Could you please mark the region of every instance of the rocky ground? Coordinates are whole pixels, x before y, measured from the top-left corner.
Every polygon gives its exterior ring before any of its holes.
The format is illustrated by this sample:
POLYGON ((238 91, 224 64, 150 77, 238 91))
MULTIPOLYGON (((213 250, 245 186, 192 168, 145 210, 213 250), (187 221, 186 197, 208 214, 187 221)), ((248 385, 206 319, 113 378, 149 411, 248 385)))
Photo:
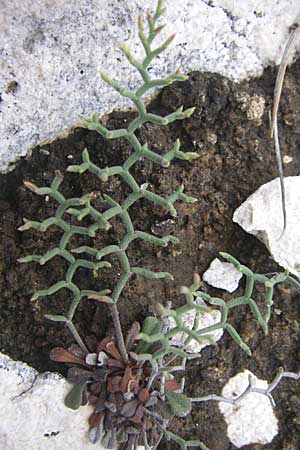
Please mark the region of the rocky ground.
MULTIPOLYGON (((175 306, 180 304, 179 286, 190 284, 194 272, 203 273, 220 250, 231 253, 256 272, 265 273, 278 269, 263 245, 232 222, 233 212, 256 188, 278 176, 273 147, 270 137, 268 115, 271 105, 276 73, 269 68, 260 79, 237 84, 216 74, 192 72, 188 81, 164 89, 150 107, 151 111, 162 114, 170 113, 182 104, 186 107, 197 106, 192 118, 163 128, 150 124, 145 124, 139 132, 140 140, 162 154, 179 137, 184 151, 195 151, 201 156, 191 163, 176 161, 167 170, 142 161, 135 166, 134 174, 140 184, 147 181, 162 195, 167 195, 183 182, 188 194, 199 199, 194 205, 178 203, 178 218, 174 219, 163 210, 143 201, 131 208, 136 228, 161 235, 174 234, 181 242, 163 249, 138 241, 130 246, 129 259, 153 270, 167 270, 173 274, 175 281, 157 281, 134 278, 129 283, 120 302, 121 321, 126 329, 135 320, 140 320, 152 311, 156 302, 172 301, 175 306)), ((87 148, 93 161, 102 166, 118 164, 128 157, 131 148, 121 139, 108 142, 94 132, 77 129, 69 137, 35 148, 30 158, 21 160, 12 173, 0 176, 0 307, 0 350, 12 357, 26 362, 41 371, 63 369, 49 360, 49 352, 53 346, 67 346, 73 339, 62 326, 47 322, 42 316, 46 313, 58 313, 69 301, 65 292, 32 305, 29 300, 33 292, 46 287, 62 278, 64 263, 56 259, 44 266, 17 264, 16 259, 30 253, 42 253, 52 247, 59 237, 59 231, 51 228, 43 234, 31 230, 22 234, 16 230, 24 217, 39 220, 51 216, 56 208, 51 199, 47 202, 24 188, 23 181, 29 180, 38 185, 49 185, 57 168, 62 171, 70 164, 80 163, 82 149, 87 148)), ((276 290, 269 335, 265 338, 253 319, 251 312, 242 307, 235 311, 230 320, 254 352, 251 359, 225 334, 217 346, 204 349, 202 358, 187 367, 187 391, 196 396, 220 392, 225 382, 243 368, 247 368, 261 378, 271 380, 279 365, 296 372, 299 368, 299 333, 300 311, 299 296, 284 286, 276 290)), ((299 175, 300 85, 300 65, 299 60, 287 73, 279 117, 282 153, 292 159, 284 165, 285 175, 299 175)), ((300 421, 299 411, 300 397, 299 382, 286 381, 276 390, 277 414, 280 425, 279 435, 265 449, 297 450, 299 445, 300 421)), ((184 423, 173 424, 185 436, 199 437, 212 450, 234 450, 226 435, 226 425, 215 403, 197 406, 184 423)), ((110 320, 105 308, 87 300, 79 309, 75 322, 86 341, 103 337, 110 329, 110 320)), ((63 186, 64 194, 72 196, 95 190, 114 195, 119 201, 124 195, 121 181, 115 177, 105 184, 88 175, 66 174, 63 186)), ((112 260, 115 270, 102 270, 97 279, 83 270, 78 272, 77 281, 94 288, 113 287, 117 278, 117 263, 112 260)), ((115 242, 124 232, 117 220, 107 234, 97 233, 95 246, 115 242)), ((108 128, 120 127, 131 119, 133 113, 115 112, 108 117, 108 128)), ((259 450, 263 446, 251 445, 244 450, 259 450)), ((216 294, 216 290, 208 288, 209 293, 216 294)), ((231 295, 221 293, 226 300, 231 295)))

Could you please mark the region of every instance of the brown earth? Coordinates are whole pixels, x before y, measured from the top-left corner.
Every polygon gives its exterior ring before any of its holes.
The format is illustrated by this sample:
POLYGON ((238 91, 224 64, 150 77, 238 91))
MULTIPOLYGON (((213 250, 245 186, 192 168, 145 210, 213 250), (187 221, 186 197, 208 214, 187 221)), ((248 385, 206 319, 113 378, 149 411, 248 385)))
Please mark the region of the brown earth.
MULTIPOLYGON (((175 282, 146 280, 140 277, 131 279, 120 301, 121 320, 126 329, 135 320, 141 320, 152 310, 155 303, 171 300, 175 306, 180 304, 179 286, 191 284, 193 272, 203 273, 219 251, 229 252, 257 272, 264 273, 278 269, 263 245, 232 222, 233 211, 257 188, 277 176, 273 145, 269 135, 268 119, 276 73, 268 69, 260 79, 237 84, 216 74, 191 73, 188 81, 163 90, 149 109, 162 115, 173 111, 182 104, 186 108, 196 105, 196 110, 191 119, 164 127, 146 123, 139 133, 140 140, 163 154, 179 136, 184 151, 197 151, 201 157, 191 163, 176 161, 167 170, 142 160, 135 166, 134 175, 140 184, 146 181, 161 195, 168 195, 183 182, 187 193, 199 199, 193 205, 177 202, 178 217, 174 219, 163 210, 145 201, 139 201, 130 209, 136 228, 161 235, 172 234, 180 239, 180 244, 162 249, 136 240, 131 246, 129 256, 131 263, 155 270, 165 270, 174 274, 175 282), (261 99, 265 99, 265 109, 260 119, 261 99)), ((49 186, 57 169, 63 171, 70 164, 80 163, 82 150, 87 147, 92 161, 101 166, 120 164, 130 153, 130 146, 122 139, 107 142, 94 132, 76 129, 69 137, 35 149, 30 158, 21 160, 12 173, 0 176, 0 344, 1 350, 12 357, 26 362, 41 371, 63 369, 49 360, 49 350, 55 346, 67 346, 73 339, 64 327, 47 321, 42 316, 46 313, 59 313, 69 302, 68 294, 62 291, 57 296, 45 298, 35 305, 29 302, 32 293, 63 279, 65 264, 58 257, 44 266, 17 263, 17 258, 32 253, 41 254, 53 247, 61 234, 53 227, 43 234, 35 231, 17 232, 24 216, 39 221, 54 214, 55 206, 51 199, 47 202, 24 188, 23 181, 29 180, 40 186, 49 186)), ((271 380, 279 366, 291 371, 299 370, 300 307, 298 294, 284 288, 275 290, 275 307, 282 313, 272 313, 269 336, 265 337, 248 310, 240 306, 230 319, 254 353, 250 359, 226 334, 217 346, 204 349, 201 359, 188 365, 187 373, 187 391, 196 396, 212 393, 220 393, 225 381, 246 367, 258 376, 271 380)), ((293 161, 285 166, 285 175, 299 175, 300 91, 300 60, 287 72, 279 117, 282 153, 292 157, 293 161)), ((243 449, 295 450, 300 448, 300 382, 286 380, 280 385, 275 394, 280 432, 271 445, 249 445, 243 449)), ((174 424, 186 436, 202 439, 211 450, 234 450, 226 435, 226 426, 215 403, 197 405, 186 422, 174 424)), ((105 307, 87 300, 82 302, 76 317, 76 325, 86 341, 105 336, 111 322, 105 307)), ((66 196, 79 196, 92 190, 112 194, 118 201, 123 198, 124 190, 120 180, 112 177, 106 185, 89 175, 66 174, 62 189, 66 196)), ((118 276, 118 267, 114 265, 115 270, 102 270, 97 279, 84 270, 78 272, 76 282, 97 289, 114 286, 118 276)), ((116 220, 111 232, 97 234, 95 246, 116 242, 123 233, 122 225, 116 220)), ((133 113, 115 112, 108 119, 109 128, 125 127, 133 113)), ((161 448, 175 448, 164 442, 161 448)), ((217 294, 212 288, 208 288, 208 293, 217 294)), ((230 295, 218 292, 226 299, 230 295)))

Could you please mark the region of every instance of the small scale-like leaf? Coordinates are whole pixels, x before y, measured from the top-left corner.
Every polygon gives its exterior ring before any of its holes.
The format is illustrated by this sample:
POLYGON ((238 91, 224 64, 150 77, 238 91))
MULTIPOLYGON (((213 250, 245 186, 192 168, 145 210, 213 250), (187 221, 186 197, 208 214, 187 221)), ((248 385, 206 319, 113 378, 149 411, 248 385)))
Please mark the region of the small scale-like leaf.
POLYGON ((56 315, 46 314, 45 317, 46 319, 57 322, 67 322, 67 318, 64 316, 60 315, 56 315))
POLYGON ((74 385, 70 392, 68 394, 65 399, 65 405, 69 408, 75 410, 80 409, 78 408, 82 405, 84 390, 85 390, 87 381, 85 380, 80 383, 81 384, 75 385, 74 385))
POLYGON ((166 380, 165 383, 165 389, 171 391, 175 391, 180 390, 181 386, 174 380, 170 379, 171 380, 166 380))
POLYGON ((111 298, 107 296, 103 295, 92 294, 88 296, 88 299, 93 299, 103 303, 109 304, 113 304, 113 302, 111 298))
POLYGON ((140 326, 139 322, 135 321, 131 327, 126 337, 126 347, 127 351, 130 351, 132 348, 135 342, 136 338, 140 332, 141 327, 140 326))
POLYGON ((166 390, 165 394, 166 396, 167 401, 170 408, 174 414, 175 415, 179 417, 186 417, 190 412, 192 408, 192 404, 191 401, 185 394, 172 392, 173 391, 166 390))

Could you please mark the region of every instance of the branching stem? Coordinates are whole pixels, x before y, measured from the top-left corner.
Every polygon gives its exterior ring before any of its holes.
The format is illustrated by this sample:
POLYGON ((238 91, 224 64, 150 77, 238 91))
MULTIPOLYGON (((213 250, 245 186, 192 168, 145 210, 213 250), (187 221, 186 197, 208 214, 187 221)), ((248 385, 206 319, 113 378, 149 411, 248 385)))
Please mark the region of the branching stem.
POLYGON ((83 341, 74 325, 72 321, 66 321, 66 324, 76 341, 84 353, 88 355, 89 351, 83 341))
POLYGON ((278 372, 273 380, 266 389, 260 388, 255 387, 255 381, 253 377, 249 373, 248 381, 248 385, 244 391, 239 395, 235 398, 228 398, 212 394, 207 396, 195 398, 191 398, 190 400, 195 403, 198 402, 215 401, 228 403, 234 405, 236 404, 246 397, 249 393, 258 393, 264 395, 268 397, 273 407, 277 406, 271 393, 278 385, 283 378, 291 378, 296 380, 300 380, 300 370, 298 373, 290 372, 284 372, 283 368, 279 368, 278 372))

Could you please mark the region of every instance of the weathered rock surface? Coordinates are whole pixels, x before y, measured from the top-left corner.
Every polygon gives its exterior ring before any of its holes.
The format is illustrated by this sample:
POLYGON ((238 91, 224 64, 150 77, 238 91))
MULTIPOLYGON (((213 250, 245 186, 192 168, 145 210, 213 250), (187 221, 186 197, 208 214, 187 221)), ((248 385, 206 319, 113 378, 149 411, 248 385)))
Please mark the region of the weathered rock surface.
MULTIPOLYGON (((269 399, 265 396, 259 393, 249 393, 246 397, 242 399, 235 405, 223 402, 219 402, 219 408, 223 415, 227 424, 227 434, 231 442, 238 448, 251 444, 266 444, 271 442, 278 433, 278 423, 272 406, 269 399)), ((267 389, 268 383, 264 380, 259 379, 253 375, 250 371, 246 370, 231 378, 222 390, 222 396, 228 398, 234 398, 244 392, 248 385, 248 379, 250 373, 254 379, 256 388, 267 389)))
POLYGON ((225 262, 221 261, 216 257, 211 263, 209 267, 203 275, 203 280, 212 286, 217 288, 226 290, 231 293, 235 291, 238 287, 239 281, 242 277, 242 273, 237 270, 232 263, 225 262))
POLYGON ((281 266, 288 269, 292 274, 298 275, 295 265, 300 263, 300 176, 284 178, 286 200, 287 222, 287 226, 285 231, 282 235, 283 227, 283 217, 281 207, 279 177, 263 185, 244 202, 234 213, 233 220, 239 224, 245 231, 255 236, 263 242, 269 250, 275 261, 281 266))
MULTIPOLYGON (((62 450, 66 449, 79 450, 87 450, 96 448, 87 438, 88 418, 92 411, 91 407, 83 407, 76 411, 65 408, 64 399, 70 388, 70 384, 58 374, 48 373, 40 374, 34 369, 23 363, 14 361, 5 355, 0 354, 0 384, 1 388, 0 407, 0 448, 4 450, 62 450)), ((98 445, 97 449, 104 448, 98 445)))
MULTIPOLYGON (((128 88, 133 89, 139 81, 139 75, 134 72, 118 49, 118 43, 125 40, 137 58, 142 54, 137 40, 136 19, 138 15, 145 12, 145 2, 141 0, 120 1, 90 0, 54 0, 50 1, 16 0, 0 0, 0 116, 0 172, 8 171, 13 167, 13 163, 37 144, 53 139, 60 133, 67 132, 78 119, 95 111, 103 113, 113 108, 123 107, 127 104, 118 94, 102 82, 98 74, 101 68, 128 88)), ((186 3, 179 0, 166 0, 167 13, 163 20, 169 25, 163 32, 165 36, 175 30, 177 35, 170 48, 155 61, 151 70, 152 76, 160 76, 180 66, 186 72, 193 69, 216 72, 236 80, 240 80, 261 74, 263 68, 273 63, 278 63, 291 26, 300 15, 300 5, 298 0, 282 0, 278 3, 271 0, 233 2, 229 0, 192 0, 186 3)), ((151 0, 146 6, 155 7, 156 0, 151 0)))

